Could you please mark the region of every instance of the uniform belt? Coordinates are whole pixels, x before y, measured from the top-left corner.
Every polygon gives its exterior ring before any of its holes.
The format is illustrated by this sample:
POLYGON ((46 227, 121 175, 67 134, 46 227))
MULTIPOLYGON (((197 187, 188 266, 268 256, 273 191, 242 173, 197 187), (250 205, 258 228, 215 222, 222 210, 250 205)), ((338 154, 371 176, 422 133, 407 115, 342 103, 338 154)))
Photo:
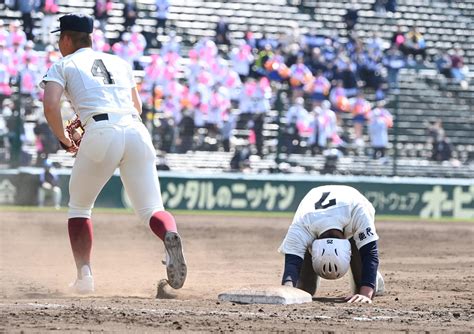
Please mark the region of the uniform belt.
POLYGON ((107 113, 102 113, 104 114, 98 114, 91 117, 97 122, 100 121, 109 120, 109 117, 107 113))

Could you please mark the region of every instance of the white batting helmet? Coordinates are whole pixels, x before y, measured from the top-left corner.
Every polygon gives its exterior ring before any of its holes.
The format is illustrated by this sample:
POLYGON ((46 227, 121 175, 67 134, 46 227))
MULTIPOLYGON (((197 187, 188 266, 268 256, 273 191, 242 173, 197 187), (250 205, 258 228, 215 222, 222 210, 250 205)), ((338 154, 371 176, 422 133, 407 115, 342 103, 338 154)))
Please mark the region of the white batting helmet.
POLYGON ((349 240, 345 239, 325 238, 327 239, 316 239, 312 245, 312 262, 313 268, 316 274, 325 279, 332 280, 340 278, 344 276, 350 268, 351 252, 351 246, 349 240))

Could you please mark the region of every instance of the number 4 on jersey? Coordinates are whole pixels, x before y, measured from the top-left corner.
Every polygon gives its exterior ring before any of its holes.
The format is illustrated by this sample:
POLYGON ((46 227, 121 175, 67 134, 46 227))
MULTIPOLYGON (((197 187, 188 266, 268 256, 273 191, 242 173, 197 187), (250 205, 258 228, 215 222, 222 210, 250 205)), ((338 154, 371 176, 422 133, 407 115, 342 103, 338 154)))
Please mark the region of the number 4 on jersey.
POLYGON ((315 204, 315 210, 321 209, 325 209, 332 206, 336 205, 336 199, 330 199, 328 203, 323 205, 322 203, 326 200, 330 193, 331 192, 323 192, 322 196, 315 204))
POLYGON ((93 76, 96 76, 103 77, 104 81, 104 84, 114 84, 115 82, 112 77, 111 73, 109 72, 108 71, 103 62, 102 59, 95 59, 91 71, 93 76))

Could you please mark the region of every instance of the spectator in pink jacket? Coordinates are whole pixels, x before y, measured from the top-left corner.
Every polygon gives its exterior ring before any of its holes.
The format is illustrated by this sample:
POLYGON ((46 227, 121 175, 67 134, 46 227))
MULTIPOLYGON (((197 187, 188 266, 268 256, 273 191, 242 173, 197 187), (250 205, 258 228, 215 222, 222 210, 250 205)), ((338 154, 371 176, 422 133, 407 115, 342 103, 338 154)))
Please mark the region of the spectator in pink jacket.
POLYGON ((58 0, 42 0, 42 5, 39 10, 43 13, 43 17, 41 21, 41 37, 43 44, 47 45, 55 43, 56 34, 52 34, 50 33, 53 29, 56 22, 56 16, 59 10, 58 0))

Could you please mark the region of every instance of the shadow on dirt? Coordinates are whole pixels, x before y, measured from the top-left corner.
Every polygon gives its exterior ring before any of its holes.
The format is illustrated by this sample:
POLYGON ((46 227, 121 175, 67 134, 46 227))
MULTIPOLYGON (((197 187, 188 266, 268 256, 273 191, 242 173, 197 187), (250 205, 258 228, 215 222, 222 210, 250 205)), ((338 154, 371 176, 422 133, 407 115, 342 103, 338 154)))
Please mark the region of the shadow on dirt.
POLYGON ((345 297, 319 297, 311 299, 314 301, 325 303, 346 303, 346 301, 345 297))

